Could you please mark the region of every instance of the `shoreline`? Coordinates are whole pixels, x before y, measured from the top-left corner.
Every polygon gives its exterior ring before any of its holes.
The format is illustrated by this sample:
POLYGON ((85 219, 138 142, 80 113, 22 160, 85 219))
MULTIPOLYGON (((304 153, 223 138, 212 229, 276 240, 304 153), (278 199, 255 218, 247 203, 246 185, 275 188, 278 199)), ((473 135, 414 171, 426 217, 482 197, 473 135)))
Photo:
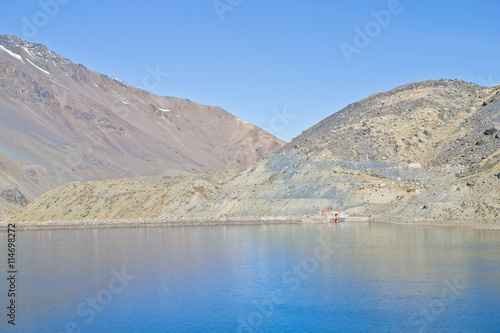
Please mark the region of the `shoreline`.
POLYGON ((152 227, 163 226, 167 227, 186 226, 204 226, 227 225, 250 225, 273 224, 293 224, 316 223, 325 223, 324 219, 314 216, 307 216, 279 216, 257 217, 218 218, 183 218, 161 219, 134 219, 128 220, 124 219, 116 220, 102 220, 52 221, 39 222, 35 221, 11 222, 0 222, 0 231, 7 230, 9 224, 15 223, 17 230, 35 230, 58 229, 77 229, 100 228, 140 227, 152 227))
MULTIPOLYGON (((314 224, 331 223, 322 216, 314 215, 289 215, 285 216, 260 216, 238 217, 214 218, 181 218, 159 219, 141 219, 99 220, 51 221, 38 222, 34 221, 12 222, 0 222, 0 231, 7 230, 9 224, 15 223, 17 230, 37 230, 70 229, 111 228, 136 227, 154 227, 161 226, 168 227, 191 226, 243 225, 293 224, 314 224)), ((434 220, 382 217, 346 217, 341 223, 352 223, 359 222, 382 223, 404 225, 435 226, 448 227, 464 227, 500 231, 500 223, 486 224, 482 224, 478 222, 462 221, 457 220, 452 222, 448 221, 439 222, 434 220)))
POLYGON ((445 221, 427 220, 415 218, 411 219, 409 218, 379 217, 375 217, 370 219, 370 223, 382 223, 402 225, 434 226, 445 227, 465 227, 469 228, 491 230, 496 231, 500 231, 500 222, 488 223, 473 222, 461 220, 449 221, 445 221))

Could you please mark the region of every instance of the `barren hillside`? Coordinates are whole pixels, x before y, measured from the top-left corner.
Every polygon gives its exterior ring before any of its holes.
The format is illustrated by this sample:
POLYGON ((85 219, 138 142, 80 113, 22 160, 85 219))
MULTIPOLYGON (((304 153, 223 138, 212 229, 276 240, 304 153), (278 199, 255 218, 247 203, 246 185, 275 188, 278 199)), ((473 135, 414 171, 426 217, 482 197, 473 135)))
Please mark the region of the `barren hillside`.
POLYGON ((30 43, 13 36, 0 36, 0 160, 10 165, 0 170, 0 203, 9 202, 19 207, 8 194, 2 192, 20 192, 29 202, 44 192, 69 181, 82 180, 99 180, 138 176, 203 172, 209 170, 245 167, 274 152, 285 143, 261 129, 238 118, 218 107, 198 104, 185 99, 159 96, 130 86, 124 82, 88 69, 53 52, 43 45, 30 43))
POLYGON ((373 218, 448 222, 500 223, 500 100, 500 87, 486 88, 459 81, 442 80, 416 83, 397 88, 389 92, 371 96, 340 111, 308 130, 277 153, 242 170, 206 173, 194 176, 159 177, 98 182, 72 183, 44 195, 28 206, 24 212, 16 216, 15 220, 34 220, 41 218, 56 220, 79 219, 215 216, 238 214, 252 214, 313 213, 327 209, 339 209, 351 214, 364 215, 367 211, 373 218))

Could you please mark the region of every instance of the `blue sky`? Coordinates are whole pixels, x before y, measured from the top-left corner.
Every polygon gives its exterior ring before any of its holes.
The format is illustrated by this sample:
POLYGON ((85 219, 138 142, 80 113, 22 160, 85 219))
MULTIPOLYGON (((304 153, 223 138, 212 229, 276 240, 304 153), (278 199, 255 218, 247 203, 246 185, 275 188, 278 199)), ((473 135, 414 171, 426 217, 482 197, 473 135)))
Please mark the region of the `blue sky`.
POLYGON ((13 34, 32 42, 42 43, 63 56, 94 70, 127 81, 133 86, 145 88, 158 95, 182 97, 200 103, 219 106, 244 120, 255 124, 288 141, 316 123, 351 103, 378 92, 386 91, 403 84, 430 79, 451 78, 486 85, 500 84, 500 19, 500 1, 422 0, 346 1, 322 0, 195 0, 143 1, 45 0, 35 1, 3 0, 0 15, 0 34, 13 34), (150 71, 160 71, 160 80, 151 82, 146 80, 150 71))

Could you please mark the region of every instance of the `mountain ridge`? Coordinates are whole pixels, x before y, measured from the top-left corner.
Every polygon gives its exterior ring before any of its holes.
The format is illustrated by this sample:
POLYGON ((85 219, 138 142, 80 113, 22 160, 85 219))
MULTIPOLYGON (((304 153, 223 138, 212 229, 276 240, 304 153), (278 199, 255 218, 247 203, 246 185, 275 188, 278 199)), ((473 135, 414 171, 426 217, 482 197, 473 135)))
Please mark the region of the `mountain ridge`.
POLYGON ((313 214, 323 210, 339 209, 348 214, 361 215, 370 214, 373 219, 443 223, 470 223, 494 225, 500 222, 500 127, 495 123, 500 116, 500 87, 483 87, 455 80, 440 80, 415 83, 370 96, 339 111, 308 130, 272 155, 250 166, 240 170, 205 173, 188 177, 182 176, 116 180, 105 183, 88 182, 69 184, 59 190, 47 193, 26 208, 23 213, 16 215, 16 220, 33 220, 42 217, 53 220, 187 217, 280 214, 313 214), (92 198, 98 198, 99 203, 91 202, 92 198))
POLYGON ((80 64, 76 64, 52 51, 43 45, 30 43, 14 36, 0 36, 0 155, 19 166, 24 165, 26 175, 31 176, 38 185, 27 191, 24 176, 10 177, 6 175, 0 185, 0 190, 20 190, 30 202, 44 192, 69 181, 84 180, 99 180, 139 176, 202 172, 214 169, 239 168, 249 165, 280 148, 285 143, 254 125, 245 122, 219 107, 202 105, 182 98, 159 96, 131 86, 118 79, 91 70, 80 64))

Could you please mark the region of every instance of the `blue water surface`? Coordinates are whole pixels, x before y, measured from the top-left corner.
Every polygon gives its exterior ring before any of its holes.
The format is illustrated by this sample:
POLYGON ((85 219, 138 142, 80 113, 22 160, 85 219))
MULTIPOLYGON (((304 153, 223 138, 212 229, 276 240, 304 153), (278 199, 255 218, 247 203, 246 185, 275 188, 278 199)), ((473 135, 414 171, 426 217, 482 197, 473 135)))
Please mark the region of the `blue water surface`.
MULTIPOLYGON (((334 224, 306 224, 164 227, 25 231, 17 231, 17 252, 18 258, 16 327, 7 324, 6 310, 8 285, 5 278, 0 284, 1 332, 500 332, 500 232, 467 228, 398 225, 355 222, 334 224)), ((0 266, 6 275, 6 233, 1 232, 0 266)))

